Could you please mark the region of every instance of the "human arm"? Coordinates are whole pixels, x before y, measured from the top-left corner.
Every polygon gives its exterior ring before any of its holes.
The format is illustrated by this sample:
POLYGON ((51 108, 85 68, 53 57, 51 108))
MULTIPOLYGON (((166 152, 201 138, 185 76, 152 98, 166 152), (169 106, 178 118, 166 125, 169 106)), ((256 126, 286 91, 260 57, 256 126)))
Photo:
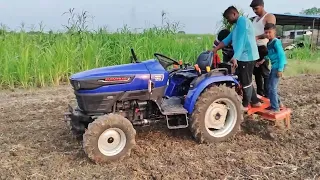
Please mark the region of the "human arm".
POLYGON ((262 64, 267 60, 271 60, 270 59, 267 54, 265 57, 264 55, 264 57, 261 61, 257 61, 256 63, 256 67, 258 67, 262 64))
POLYGON ((230 34, 224 39, 222 41, 226 47, 227 46, 230 45, 232 41, 232 36, 233 32, 234 31, 230 32, 230 34))
POLYGON ((236 29, 233 31, 235 38, 236 39, 232 42, 234 51, 233 59, 239 60, 244 50, 245 42, 247 34, 246 29, 247 23, 245 18, 244 17, 240 17, 237 21, 236 29))
MULTIPOLYGON (((276 17, 272 14, 267 14, 264 19, 263 21, 265 26, 266 23, 268 23, 276 24, 276 17)), ((263 34, 256 36, 256 39, 263 39, 267 38, 265 34, 263 34)))
POLYGON ((264 20, 266 25, 266 23, 271 23, 276 25, 276 19, 275 15, 271 14, 267 14, 264 20))
POLYGON ((265 59, 263 59, 261 60, 256 62, 255 66, 258 67, 265 62, 265 59))
POLYGON ((266 35, 264 34, 263 34, 256 36, 257 41, 259 39, 265 39, 266 37, 266 35))
POLYGON ((219 45, 220 41, 216 39, 213 44, 212 48, 214 49, 219 45))
POLYGON ((261 64, 266 60, 270 60, 271 59, 267 56, 269 55, 264 56, 264 57, 261 64))
MULTIPOLYGON (((230 45, 232 41, 232 37, 234 32, 232 31, 226 38, 221 41, 222 44, 223 42, 224 47, 230 45)), ((237 59, 231 58, 230 62, 232 63, 234 68, 236 68, 238 66, 237 63, 237 59)))
POLYGON ((215 53, 219 50, 225 47, 226 46, 227 46, 231 43, 232 39, 232 31, 229 35, 215 46, 214 45, 213 52, 215 53))

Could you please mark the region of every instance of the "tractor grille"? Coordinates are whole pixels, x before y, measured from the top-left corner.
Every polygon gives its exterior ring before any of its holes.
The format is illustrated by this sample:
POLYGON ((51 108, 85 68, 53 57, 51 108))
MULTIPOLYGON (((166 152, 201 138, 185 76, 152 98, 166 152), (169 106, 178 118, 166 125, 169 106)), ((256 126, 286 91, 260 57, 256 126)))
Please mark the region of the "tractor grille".
POLYGON ((112 107, 117 97, 117 95, 76 95, 77 102, 80 109, 88 113, 107 113, 112 111, 112 107))

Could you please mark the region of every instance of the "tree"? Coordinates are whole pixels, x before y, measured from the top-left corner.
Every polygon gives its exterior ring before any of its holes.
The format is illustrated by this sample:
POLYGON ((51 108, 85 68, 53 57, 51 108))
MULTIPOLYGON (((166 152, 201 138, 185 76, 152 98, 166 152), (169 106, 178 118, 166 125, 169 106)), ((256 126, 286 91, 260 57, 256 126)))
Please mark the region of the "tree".
POLYGON ((320 8, 315 7, 311 7, 313 8, 303 9, 300 13, 300 14, 311 15, 320 15, 320 8))

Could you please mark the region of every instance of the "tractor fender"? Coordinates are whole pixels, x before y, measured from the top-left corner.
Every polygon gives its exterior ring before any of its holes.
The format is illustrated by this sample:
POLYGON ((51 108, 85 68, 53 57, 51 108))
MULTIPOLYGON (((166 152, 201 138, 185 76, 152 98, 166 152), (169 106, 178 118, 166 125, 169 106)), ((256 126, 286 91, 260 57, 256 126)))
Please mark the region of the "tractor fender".
POLYGON ((237 87, 238 86, 240 85, 238 81, 232 76, 212 76, 214 77, 210 77, 203 80, 195 87, 192 88, 194 89, 189 90, 187 95, 185 99, 184 108, 189 112, 187 113, 192 114, 195 105, 198 98, 203 91, 210 85, 216 83, 224 83, 226 82, 235 83, 237 87))

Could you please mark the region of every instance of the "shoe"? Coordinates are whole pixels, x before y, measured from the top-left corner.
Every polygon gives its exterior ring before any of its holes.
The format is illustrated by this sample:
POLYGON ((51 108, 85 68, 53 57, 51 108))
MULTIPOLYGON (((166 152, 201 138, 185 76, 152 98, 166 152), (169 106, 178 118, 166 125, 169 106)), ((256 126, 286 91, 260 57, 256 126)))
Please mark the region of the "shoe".
POLYGON ((257 102, 259 103, 252 104, 252 107, 260 107, 262 105, 261 102, 257 102))

